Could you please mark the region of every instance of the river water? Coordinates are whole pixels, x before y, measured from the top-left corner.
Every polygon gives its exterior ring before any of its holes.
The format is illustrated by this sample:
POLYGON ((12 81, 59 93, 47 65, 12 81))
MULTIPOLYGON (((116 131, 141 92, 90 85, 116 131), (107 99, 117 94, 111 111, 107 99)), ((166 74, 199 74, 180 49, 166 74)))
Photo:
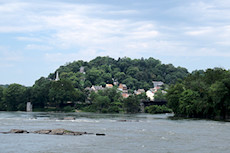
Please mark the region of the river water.
POLYGON ((85 132, 100 133, 105 133, 107 136, 86 135, 78 136, 56 135, 47 135, 28 133, 30 134, 0 134, 0 153, 95 153, 162 153, 190 153, 209 153, 230 152, 230 122, 224 122, 205 120, 190 120, 186 119, 180 120, 172 120, 168 118, 171 114, 154 115, 146 114, 124 115, 126 114, 105 114, 83 113, 41 113, 9 112, 0 112, 0 132, 5 132, 14 129, 23 129, 28 131, 32 131, 44 129, 50 129, 63 128, 68 130, 85 132), (75 117, 75 120, 64 120, 65 117, 75 117))

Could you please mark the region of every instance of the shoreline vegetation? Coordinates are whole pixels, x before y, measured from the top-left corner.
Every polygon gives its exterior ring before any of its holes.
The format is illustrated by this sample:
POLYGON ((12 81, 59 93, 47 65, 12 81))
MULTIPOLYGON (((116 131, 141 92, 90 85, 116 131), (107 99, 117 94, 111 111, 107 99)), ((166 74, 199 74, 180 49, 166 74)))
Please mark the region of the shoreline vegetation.
POLYGON ((140 104, 144 100, 167 100, 167 105, 156 105, 146 106, 142 112, 154 114, 161 113, 174 113, 176 117, 194 118, 215 119, 221 119, 225 120, 230 118, 230 71, 219 68, 209 69, 205 71, 201 70, 190 73, 185 68, 179 67, 175 67, 171 64, 162 64, 160 61, 153 58, 145 59, 131 59, 126 57, 116 60, 109 57, 98 57, 89 62, 79 61, 75 61, 59 67, 55 72, 50 74, 47 78, 43 77, 37 80, 32 87, 28 87, 18 84, 13 84, 0 86, 0 111, 25 111, 26 107, 26 102, 31 102, 33 105, 33 111, 75 112, 77 110, 85 112, 110 113, 138 113, 141 111, 140 104), (155 87, 152 81, 157 81, 162 83, 160 87, 155 87), (147 91, 154 94, 153 99, 147 95, 147 91))
POLYGON ((184 80, 180 80, 175 84, 171 85, 167 92, 168 105, 173 111, 177 117, 200 118, 214 119, 218 119, 223 120, 230 119, 230 72, 226 70, 219 68, 215 68, 213 69, 208 69, 205 71, 195 71, 187 76, 184 80))

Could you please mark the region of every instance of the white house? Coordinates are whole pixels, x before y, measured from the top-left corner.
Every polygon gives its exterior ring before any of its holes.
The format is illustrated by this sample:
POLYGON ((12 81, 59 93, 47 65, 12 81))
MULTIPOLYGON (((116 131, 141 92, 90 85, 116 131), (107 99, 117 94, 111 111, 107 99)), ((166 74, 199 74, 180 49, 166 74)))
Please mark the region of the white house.
POLYGON ((146 93, 146 95, 149 99, 150 98, 151 101, 155 100, 154 99, 154 94, 155 94, 152 90, 148 90, 146 93))

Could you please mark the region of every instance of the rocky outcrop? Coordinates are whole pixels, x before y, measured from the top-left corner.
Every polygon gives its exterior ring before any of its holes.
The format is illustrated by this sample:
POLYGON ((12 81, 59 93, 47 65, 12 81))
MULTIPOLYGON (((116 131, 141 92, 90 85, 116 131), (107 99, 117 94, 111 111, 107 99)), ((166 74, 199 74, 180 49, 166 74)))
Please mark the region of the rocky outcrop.
POLYGON ((28 131, 19 129, 13 129, 7 132, 0 132, 1 133, 5 134, 14 133, 19 133, 17 134, 22 133, 30 133, 28 131))
POLYGON ((79 132, 71 131, 64 129, 54 129, 50 130, 42 130, 34 131, 34 133, 43 134, 58 135, 81 135, 86 134, 90 134, 92 133, 83 132, 79 132))
POLYGON ((75 120, 75 117, 64 117, 64 120, 75 120))
POLYGON ((32 133, 44 134, 48 134, 52 131, 50 130, 37 130, 39 131, 35 131, 32 133))
MULTIPOLYGON (((29 132, 25 130, 17 129, 13 129, 8 132, 0 132, 1 133, 5 134, 14 133, 29 133, 42 134, 57 135, 72 135, 76 136, 79 135, 92 134, 94 133, 80 132, 72 131, 64 129, 54 129, 50 130, 52 129, 48 130, 46 129, 34 131, 33 132, 29 132)), ((96 133, 96 136, 105 136, 105 134, 101 133, 96 133)))
POLYGON ((13 129, 8 132, 10 133, 30 133, 28 131, 19 129, 13 129))

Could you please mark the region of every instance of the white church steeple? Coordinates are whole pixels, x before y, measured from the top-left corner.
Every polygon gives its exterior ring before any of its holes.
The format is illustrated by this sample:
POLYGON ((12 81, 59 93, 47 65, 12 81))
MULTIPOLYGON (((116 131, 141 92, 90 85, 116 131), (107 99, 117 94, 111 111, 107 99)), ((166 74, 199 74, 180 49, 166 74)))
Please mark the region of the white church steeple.
POLYGON ((57 70, 56 75, 55 81, 59 81, 59 79, 60 81, 58 72, 57 70))

